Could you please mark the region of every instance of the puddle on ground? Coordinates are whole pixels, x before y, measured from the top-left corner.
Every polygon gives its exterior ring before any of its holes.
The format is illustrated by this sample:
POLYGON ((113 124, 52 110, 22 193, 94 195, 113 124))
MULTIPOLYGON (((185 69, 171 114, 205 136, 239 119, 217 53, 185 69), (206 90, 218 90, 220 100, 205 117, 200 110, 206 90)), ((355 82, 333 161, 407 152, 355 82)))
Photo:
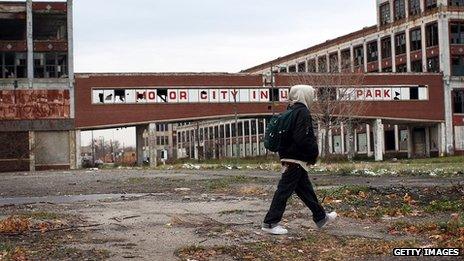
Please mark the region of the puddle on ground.
POLYGON ((33 197, 22 197, 4 198, 0 198, 0 206, 13 205, 22 205, 29 204, 46 203, 58 204, 69 203, 91 201, 112 200, 119 199, 127 199, 136 198, 144 196, 144 194, 93 194, 91 195, 73 195, 55 196, 33 197))

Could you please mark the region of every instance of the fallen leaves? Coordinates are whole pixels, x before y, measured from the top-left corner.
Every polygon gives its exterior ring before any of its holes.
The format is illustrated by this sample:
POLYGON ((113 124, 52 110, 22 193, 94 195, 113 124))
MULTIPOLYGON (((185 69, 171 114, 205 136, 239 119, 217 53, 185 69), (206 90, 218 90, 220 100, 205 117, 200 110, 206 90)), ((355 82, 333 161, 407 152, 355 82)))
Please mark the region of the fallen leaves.
POLYGON ((12 233, 21 233, 25 232, 29 230, 31 226, 31 223, 29 219, 15 216, 12 216, 0 221, 0 233, 5 233, 3 234, 12 233))

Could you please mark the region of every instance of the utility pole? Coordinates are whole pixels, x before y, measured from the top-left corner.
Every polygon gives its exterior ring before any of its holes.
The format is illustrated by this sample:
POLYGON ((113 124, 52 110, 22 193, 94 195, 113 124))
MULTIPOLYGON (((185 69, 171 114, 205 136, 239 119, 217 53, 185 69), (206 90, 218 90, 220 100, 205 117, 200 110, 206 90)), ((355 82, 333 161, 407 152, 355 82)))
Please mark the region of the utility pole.
POLYGON ((95 143, 94 136, 94 132, 92 129, 91 134, 91 140, 92 138, 91 146, 92 148, 91 147, 92 151, 92 166, 95 166, 95 143))

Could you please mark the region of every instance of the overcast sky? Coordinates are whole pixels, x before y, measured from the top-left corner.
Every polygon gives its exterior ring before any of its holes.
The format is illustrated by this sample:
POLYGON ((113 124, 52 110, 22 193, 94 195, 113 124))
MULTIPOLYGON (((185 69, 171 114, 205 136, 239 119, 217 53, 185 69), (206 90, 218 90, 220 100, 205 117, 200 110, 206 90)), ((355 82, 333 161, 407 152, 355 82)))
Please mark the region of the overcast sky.
MULTIPOLYGON (((75 72, 236 72, 284 55, 291 53, 354 31, 376 23, 375 0, 338 0, 326 1, 304 0, 133 0, 74 0, 74 14, 75 72)), ((135 136, 133 128, 115 132, 115 137, 126 144, 135 144, 135 136)), ((82 142, 85 146, 90 141, 89 134, 85 132, 82 142)), ((112 130, 95 134, 112 138, 112 130)))

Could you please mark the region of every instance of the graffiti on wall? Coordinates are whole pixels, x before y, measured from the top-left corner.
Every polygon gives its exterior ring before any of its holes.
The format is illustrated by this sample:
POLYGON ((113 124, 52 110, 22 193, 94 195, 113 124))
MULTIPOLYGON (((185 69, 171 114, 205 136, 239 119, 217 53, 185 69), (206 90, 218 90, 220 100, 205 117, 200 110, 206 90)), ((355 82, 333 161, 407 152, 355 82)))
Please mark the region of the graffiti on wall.
POLYGON ((46 119, 62 119, 69 118, 70 114, 70 99, 68 90, 0 90, 0 120, 23 120, 46 119))

